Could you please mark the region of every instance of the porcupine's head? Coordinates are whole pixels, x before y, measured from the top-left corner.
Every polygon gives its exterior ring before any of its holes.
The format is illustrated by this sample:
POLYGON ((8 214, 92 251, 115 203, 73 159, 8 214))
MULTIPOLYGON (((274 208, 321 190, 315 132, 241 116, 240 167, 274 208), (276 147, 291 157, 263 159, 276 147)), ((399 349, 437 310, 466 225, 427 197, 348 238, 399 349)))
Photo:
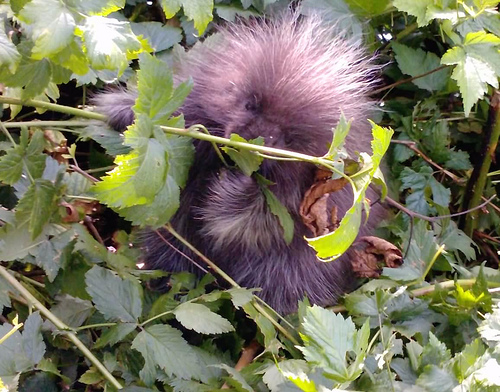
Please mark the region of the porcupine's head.
POLYGON ((267 146, 287 149, 314 155, 325 154, 332 135, 331 129, 337 125, 341 110, 348 118, 354 118, 352 137, 348 141, 348 150, 368 151, 370 138, 367 121, 372 105, 366 96, 373 83, 373 67, 363 50, 356 44, 334 36, 333 32, 316 16, 301 19, 296 14, 288 13, 274 20, 256 21, 234 24, 220 31, 216 43, 194 55, 185 70, 193 77, 195 87, 183 110, 188 122, 198 122, 210 125, 219 134, 228 137, 232 133, 236 133, 247 139, 263 136, 267 146))

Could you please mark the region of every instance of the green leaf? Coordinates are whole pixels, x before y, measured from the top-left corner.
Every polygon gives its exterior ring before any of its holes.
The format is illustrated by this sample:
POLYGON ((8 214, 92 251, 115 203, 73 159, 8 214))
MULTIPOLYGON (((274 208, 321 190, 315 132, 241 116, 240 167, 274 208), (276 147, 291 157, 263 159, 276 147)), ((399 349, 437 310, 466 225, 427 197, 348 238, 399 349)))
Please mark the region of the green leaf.
POLYGON ((315 305, 307 308, 302 325, 303 332, 301 334, 304 346, 299 348, 303 353, 306 360, 323 368, 329 378, 341 383, 354 381, 361 373, 369 338, 369 326, 366 322, 361 329, 357 330, 350 318, 344 319, 341 314, 335 314, 328 310, 315 305), (347 352, 353 352, 356 359, 351 365, 347 361, 347 352))
POLYGON ((73 39, 73 33, 76 26, 75 20, 72 14, 65 4, 57 0, 31 0, 20 12, 18 17, 28 32, 35 44, 33 48, 31 57, 36 60, 40 60, 50 56, 64 49, 73 39))
POLYGON ((332 25, 335 25, 339 33, 352 37, 361 39, 363 35, 363 26, 360 21, 344 1, 332 0, 306 0, 301 2, 301 13, 308 15, 321 15, 324 20, 332 25))
POLYGON ((181 83, 174 91, 173 86, 173 78, 171 70, 161 61, 144 52, 140 57, 141 68, 138 72, 138 88, 139 94, 133 109, 137 117, 141 114, 147 115, 155 125, 164 125, 175 111, 184 101, 191 90, 192 81, 181 83))
POLYGON ((152 202, 148 204, 137 205, 127 208, 123 208, 117 209, 117 213, 134 224, 142 227, 147 226, 155 229, 161 227, 170 220, 177 210, 179 206, 180 193, 180 189, 174 179, 169 175, 162 188, 155 196, 152 202))
POLYGON ((109 206, 121 208, 141 204, 151 203, 156 195, 164 186, 165 177, 167 167, 165 150, 157 140, 142 136, 141 133, 148 132, 151 125, 150 120, 143 116, 139 118, 134 125, 130 126, 126 132, 126 138, 136 144, 135 149, 126 155, 118 155, 115 160, 117 167, 107 174, 93 189, 101 201, 109 206))
POLYGON ((373 155, 370 159, 366 154, 362 154, 365 162, 371 161, 371 166, 369 170, 363 170, 363 174, 354 179, 356 188, 352 207, 347 211, 340 223, 339 227, 333 232, 319 237, 311 238, 306 238, 307 242, 316 250, 318 257, 331 261, 343 254, 350 246, 354 241, 357 236, 361 223, 363 203, 366 190, 378 170, 382 158, 388 148, 393 132, 391 129, 384 128, 372 123, 372 133, 373 137, 372 146, 373 155))
POLYGON ((72 5, 76 7, 80 12, 84 14, 97 15, 105 16, 111 13, 119 10, 125 7, 126 1, 124 0, 87 0, 83 2, 79 1, 72 2, 72 5))
POLYGON ((423 368, 429 365, 435 364, 439 365, 448 361, 451 359, 451 354, 449 349, 447 349, 446 345, 438 340, 436 336, 431 332, 429 334, 429 341, 423 348, 421 356, 421 361, 420 366, 423 368))
POLYGON ((44 225, 48 223, 53 213, 57 207, 57 190, 53 183, 44 179, 37 179, 31 184, 26 192, 20 200, 16 208, 16 219, 18 226, 27 224, 32 239, 37 238, 42 232, 44 225))
POLYGON ((150 46, 156 53, 170 48, 182 40, 182 31, 180 28, 169 25, 165 25, 159 22, 144 22, 140 23, 131 23, 132 30, 136 36, 142 35, 148 42, 150 46))
POLYGON ((161 0, 161 4, 167 18, 168 19, 173 18, 180 9, 181 5, 184 10, 184 14, 190 19, 194 20, 194 25, 200 36, 204 32, 209 23, 212 19, 213 0, 161 0))
POLYGON ((452 392, 458 383, 454 376, 447 371, 442 369, 435 365, 428 365, 424 370, 417 380, 416 385, 421 386, 425 391, 432 392, 452 392))
POLYGON ((191 303, 185 303, 178 306, 174 311, 177 320, 186 328, 204 334, 219 334, 234 331, 234 328, 228 320, 213 312, 207 307, 201 304, 191 303))
POLYGON ((103 332, 94 345, 92 349, 98 349, 107 346, 112 346, 122 341, 131 333, 137 328, 137 324, 133 323, 121 323, 111 327, 107 330, 103 332))
MULTIPOLYGON (((57 303, 51 308, 51 312, 68 326, 73 328, 77 328, 83 325, 95 310, 91 302, 87 300, 84 300, 67 295, 59 295, 56 297, 57 303)), ((51 327, 55 330, 55 326, 51 327)))
POLYGON ((111 271, 98 266, 95 266, 85 274, 85 279, 87 286, 87 291, 91 296, 96 307, 104 316, 108 321, 119 321, 133 323, 137 321, 142 312, 142 290, 140 286, 130 280, 126 280, 121 278, 111 271))
POLYGON ((39 313, 40 312, 34 312, 27 318, 24 324, 24 329, 22 335, 22 342, 23 350, 27 357, 32 363, 36 364, 42 359, 44 355, 46 350, 46 346, 43 340, 42 333, 41 335, 43 321, 39 313))
POLYGON ((448 50, 443 56, 441 60, 442 64, 452 65, 457 64, 451 76, 457 82, 464 102, 464 107, 465 115, 469 116, 472 106, 488 92, 488 84, 496 88, 499 86, 498 79, 500 76, 500 54, 497 49, 500 44, 500 38, 494 35, 482 31, 480 32, 468 33, 462 46, 456 46, 448 50))
POLYGON ((124 22, 111 18, 107 18, 100 16, 92 16, 85 19, 85 24, 81 27, 83 31, 83 39, 84 49, 93 68, 98 70, 102 69, 117 70, 121 74, 128 66, 129 60, 137 57, 137 55, 142 49, 141 43, 133 33, 128 22, 124 22))
POLYGON ((428 230, 426 221, 419 221, 414 225, 413 234, 411 239, 405 238, 401 249, 408 249, 407 254, 404 260, 403 265, 398 268, 384 268, 382 275, 394 280, 403 282, 421 279, 424 272, 438 250, 440 243, 437 242, 436 235, 432 230, 428 230), (408 247, 408 239, 410 243, 408 247))
MULTIPOLYGON (((250 176, 259 169, 260 165, 264 159, 254 152, 247 150, 238 150, 231 147, 226 146, 221 148, 225 152, 228 154, 231 159, 235 162, 238 167, 245 175, 250 176)), ((261 137, 254 139, 248 141, 242 137, 236 134, 230 134, 230 141, 244 142, 260 146, 264 145, 264 139, 261 137)))
MULTIPOLYGON (((5 340, 1 343, 0 358, 0 376, 5 380, 4 376, 14 376, 19 372, 25 371, 31 368, 35 365, 26 355, 23 348, 23 341, 21 333, 19 331, 15 331, 5 340)), ((13 327, 10 323, 5 323, 0 326, 0 339, 9 333, 13 327)))
MULTIPOLYGON (((3 28, 0 28, 0 67, 7 67, 10 73, 14 73, 21 59, 21 56, 16 47, 7 36, 3 28)), ((0 26, 4 26, 4 19, 0 17, 0 26)))
POLYGON ((23 157, 25 149, 21 146, 16 146, 8 150, 7 150, 6 154, 0 157, 0 180, 4 182, 5 184, 12 185, 18 181, 21 177, 23 170, 23 157))
MULTIPOLYGON (((36 97, 38 95, 43 93, 51 81, 51 66, 49 60, 43 59, 39 61, 35 61, 28 58, 23 57, 17 69, 16 73, 10 76, 2 75, 2 80, 7 86, 14 87, 24 87, 20 96, 24 99, 28 99, 36 97)), ((18 50, 21 50, 19 48, 22 44, 18 45, 18 50)))
POLYGON ((292 217, 287 209, 279 200, 269 188, 262 183, 262 181, 258 181, 261 183, 261 189, 266 199, 266 202, 272 214, 277 217, 281 226, 283 230, 284 235, 284 239, 287 244, 290 244, 293 239, 294 231, 294 223, 292 217))
MULTIPOLYGON (((402 72, 412 77, 416 77, 426 73, 432 71, 440 66, 440 58, 432 52, 426 52, 420 49, 414 49, 397 42, 394 42, 392 47, 396 55, 395 57, 402 72)), ((448 69, 444 69, 437 72, 432 73, 423 77, 419 77, 411 82, 418 86, 418 87, 432 92, 444 89, 448 81, 449 71, 448 69)))
POLYGON ((143 368, 140 373, 141 378, 147 385, 151 385, 155 381, 156 373, 156 366, 162 369, 169 377, 174 375, 183 379, 191 379, 192 374, 198 371, 199 366, 196 355, 191 347, 183 338, 180 331, 167 325, 153 325, 138 334, 132 343, 132 348, 138 350, 144 358, 145 363, 143 368))
POLYGON ((90 138, 98 143, 104 148, 106 149, 107 154, 114 156, 122 154, 126 154, 130 152, 131 148, 128 146, 123 144, 124 138, 122 134, 111 129, 103 124, 97 123, 98 122, 90 124, 81 130, 79 137, 82 139, 90 138))
POLYGON ((433 19, 433 15, 429 12, 429 8, 435 4, 434 0, 394 0, 392 3, 398 10, 406 12, 409 14, 417 17, 417 22, 420 27, 427 25, 433 19))

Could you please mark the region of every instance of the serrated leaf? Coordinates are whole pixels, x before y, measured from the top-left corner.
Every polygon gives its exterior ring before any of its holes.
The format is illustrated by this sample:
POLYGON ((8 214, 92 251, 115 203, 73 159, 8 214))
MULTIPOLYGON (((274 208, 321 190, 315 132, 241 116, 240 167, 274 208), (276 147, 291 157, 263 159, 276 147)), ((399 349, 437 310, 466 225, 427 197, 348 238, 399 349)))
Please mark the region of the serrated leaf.
POLYGON ((268 368, 265 372, 262 379, 271 391, 283 391, 287 388, 286 390, 298 390, 292 386, 290 381, 287 381, 287 377, 291 375, 302 376, 302 375, 306 376, 309 371, 310 373, 310 367, 305 360, 290 360, 282 361, 268 368))
POLYGON ((95 141, 101 145, 105 149, 108 154, 114 156, 129 153, 131 149, 129 146, 123 144, 124 140, 123 134, 111 129, 103 124, 92 123, 82 129, 79 135, 80 138, 89 138, 95 141))
POLYGON ((95 266, 85 274, 85 281, 87 285, 87 291, 91 296, 96 307, 104 316, 108 321, 118 321, 135 323, 142 313, 142 291, 141 287, 130 280, 122 279, 111 271, 98 266, 95 266))
POLYGON ((160 368, 169 376, 176 376, 185 379, 191 379, 192 374, 198 371, 199 366, 196 355, 191 347, 183 338, 180 331, 167 325, 153 325, 138 334, 132 343, 132 348, 140 352, 144 358, 145 363, 143 368, 140 373, 142 379, 147 385, 151 385, 155 381, 156 371, 156 365, 160 368))
POLYGON ((472 107, 478 99, 481 99, 488 90, 488 84, 496 88, 499 86, 498 79, 500 76, 500 54, 497 49, 500 44, 500 38, 494 35, 483 31, 468 33, 462 46, 456 46, 448 50, 443 56, 441 60, 442 64, 456 65, 451 77, 456 80, 463 98, 465 115, 469 116, 472 107))
POLYGON ((185 16, 194 21, 194 25, 197 30, 199 35, 202 35, 212 18, 213 0, 162 0, 161 4, 167 18, 168 19, 172 18, 179 11, 181 6, 183 7, 185 16))
MULTIPOLYGON (((254 152, 247 150, 238 150, 228 146, 226 146, 221 148, 236 164, 241 171, 246 175, 249 176, 258 170, 263 160, 263 158, 254 152)), ((230 141, 245 142, 261 146, 264 145, 264 139, 261 137, 254 139, 248 141, 242 137, 236 134, 230 134, 230 141)))
MULTIPOLYGON (((396 42, 394 42, 392 47, 396 54, 396 59, 401 70, 405 74, 415 77, 429 72, 439 67, 440 65, 440 58, 432 52, 426 52, 421 49, 414 49, 396 42)), ((448 80, 449 73, 449 69, 444 69, 411 81, 420 88, 433 92, 441 90, 445 87, 448 80)))
POLYGON ((41 335, 43 321, 39 313, 40 312, 34 312, 27 318, 24 324, 24 329, 22 335, 22 342, 23 350, 28 359, 33 363, 36 364, 42 359, 44 355, 46 350, 46 346, 43 340, 42 333, 41 335))
POLYGON ((166 180, 163 187, 155 196, 152 202, 142 205, 137 205, 126 208, 121 208, 116 210, 120 215, 134 224, 142 227, 147 226, 154 228, 158 228, 162 226, 170 220, 177 210, 180 204, 180 189, 173 177, 169 175, 166 180))
POLYGON ((16 219, 18 226, 28 224, 28 229, 31 234, 33 240, 41 234, 44 226, 50 220, 52 213, 57 206, 57 190, 53 183, 44 179, 36 179, 30 186, 19 202, 16 208, 16 219))
POLYGON ((422 278, 423 271, 424 272, 439 248, 435 233, 427 228, 427 223, 424 221, 418 221, 414 226, 413 234, 408 247, 408 238, 405 238, 401 249, 408 249, 407 254, 404 260, 403 265, 398 268, 383 268, 383 275, 397 281, 410 281, 422 278))
POLYGON ((300 349, 303 353, 306 360, 322 367, 330 378, 338 382, 349 382, 355 380, 361 373, 362 368, 359 365, 363 363, 368 345, 369 333, 369 326, 366 322, 363 327, 358 331, 350 318, 344 319, 341 314, 335 314, 328 310, 315 305, 307 308, 302 325, 302 331, 301 335, 304 345, 300 349), (347 352, 354 352, 356 360, 353 364, 349 364, 346 359, 347 352))
POLYGON ((73 39, 73 34, 76 24, 75 20, 71 12, 64 3, 57 0, 31 0, 20 12, 18 16, 31 37, 35 44, 32 50, 32 58, 38 60, 48 57, 64 49, 73 39))
MULTIPOLYGON (((7 67, 11 73, 15 72, 19 63, 21 59, 21 56, 16 47, 7 36, 3 28, 0 28, 0 67, 7 67)), ((4 26, 4 19, 0 17, 0 26, 4 26)))
POLYGON ((365 193, 368 187, 378 170, 382 158, 388 148, 393 132, 391 129, 384 128, 372 123, 372 133, 373 137, 372 146, 373 155, 370 159, 366 154, 362 153, 363 159, 367 162, 371 161, 371 165, 370 170, 365 170, 363 175, 355 178, 356 191, 354 195, 353 205, 348 210, 342 219, 338 228, 333 232, 319 237, 311 238, 306 238, 307 242, 316 250, 318 257, 330 261, 340 257, 350 246, 354 241, 357 236, 361 223, 363 204, 365 193))
POLYGON ((253 293, 251 290, 239 288, 233 288, 226 291, 231 295, 231 300, 234 306, 238 309, 243 306, 252 301, 253 299, 253 293))
POLYGON ((416 381, 416 385, 423 387, 425 391, 432 392, 453 392, 454 387, 458 385, 458 382, 454 376, 450 373, 442 369, 435 365, 430 365, 425 368, 423 372, 416 381))
POLYGON ((129 60, 136 57, 142 49, 141 43, 133 33, 128 22, 123 22, 116 19, 99 16, 86 17, 85 25, 82 27, 84 48, 92 67, 98 70, 102 69, 117 70, 121 74, 128 66, 129 60))
MULTIPOLYGON (((363 26, 360 21, 352 11, 346 2, 334 0, 306 0, 301 2, 301 13, 308 15, 321 15, 324 20, 332 25, 335 25, 339 33, 345 35, 347 34, 355 39, 362 39, 363 33, 363 26)), ((270 4, 269 0, 266 2, 270 4)), ((369 2, 373 4, 375 2, 369 2)))
POLYGON ((12 185, 18 181, 21 177, 23 170, 23 162, 24 148, 21 146, 16 146, 8 150, 7 150, 6 154, 0 157, 0 180, 6 184, 12 185))
POLYGON ((411 0, 394 0, 393 4, 398 10, 406 12, 409 14, 417 17, 417 22, 420 27, 428 24, 433 18, 428 14, 428 8, 435 4, 434 0, 421 0, 417 1, 411 0))
POLYGON ((111 13, 119 10, 125 8, 126 0, 87 0, 83 2, 79 1, 71 2, 78 10, 84 14, 97 15, 105 16, 111 13))
POLYGON ((222 364, 218 366, 229 374, 231 378, 227 382, 233 386, 237 391, 248 392, 254 392, 253 388, 250 386, 240 372, 234 368, 225 364, 222 364))
POLYGON ((234 331, 234 328, 229 321, 216 313, 212 312, 209 308, 201 304, 191 303, 185 303, 178 306, 174 311, 175 317, 185 328, 190 329, 203 334, 219 334, 234 331))
POLYGON ((278 220, 283 231, 284 240, 289 245, 293 239, 294 231, 294 223, 292 217, 287 209, 267 186, 262 185, 261 189, 266 199, 266 202, 272 214, 276 216, 278 220))
POLYGON ((141 70, 138 73, 138 88, 139 94, 133 109, 137 117, 141 114, 144 114, 150 118, 153 124, 164 125, 170 117, 180 106, 191 91, 192 85, 191 81, 181 83, 177 88, 173 89, 173 78, 171 70, 161 61, 144 52, 140 57, 141 70))
POLYGON ((134 34, 138 36, 141 35, 146 39, 151 47, 156 53, 170 48, 182 40, 182 31, 180 28, 169 25, 165 25, 159 22, 143 22, 141 23, 131 23, 131 27, 134 34))
MULTIPOLYGON (((45 59, 38 61, 36 61, 23 56, 15 74, 11 75, 3 75, 2 80, 7 86, 14 87, 23 87, 21 94, 22 99, 30 99, 44 93, 44 91, 48 86, 51 81, 51 66, 49 60, 45 59)), ((17 47, 19 51, 21 51, 22 43, 17 47)))
MULTIPOLYGON (((102 202, 110 206, 120 208, 149 203, 153 201, 155 196, 164 185, 166 168, 167 168, 165 152, 162 146, 154 139, 142 137, 140 141, 142 146, 125 155, 120 155, 116 157, 115 162, 118 166, 110 172, 98 183, 92 188, 102 202)), ((147 118, 129 127, 129 131, 140 128, 147 128, 147 118)))
POLYGON ((104 347, 108 345, 111 346, 123 340, 132 332, 137 328, 137 324, 133 323, 121 323, 111 327, 107 330, 103 332, 94 345, 93 348, 96 349, 104 347))
MULTIPOLYGON (((0 374, 2 378, 6 376, 14 376, 16 373, 24 371, 31 368, 34 364, 24 353, 23 347, 22 334, 18 331, 14 331, 7 339, 2 342, 0 353, 0 374)), ((0 326, 0 339, 9 333, 13 327, 10 323, 5 323, 0 326)))
POLYGON ((87 300, 84 300, 67 295, 59 295, 56 297, 57 303, 51 308, 51 312, 68 326, 73 328, 77 328, 83 325, 85 322, 95 310, 91 302, 87 300))

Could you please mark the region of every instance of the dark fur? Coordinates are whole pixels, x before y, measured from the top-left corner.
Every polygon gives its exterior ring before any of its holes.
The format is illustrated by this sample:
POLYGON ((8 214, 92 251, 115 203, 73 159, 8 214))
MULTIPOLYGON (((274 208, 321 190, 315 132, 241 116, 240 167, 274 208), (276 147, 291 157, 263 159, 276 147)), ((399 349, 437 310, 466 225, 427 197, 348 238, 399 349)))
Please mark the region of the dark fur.
MULTIPOLYGON (((231 25, 219 32, 217 46, 211 49, 207 44, 191 53, 188 60, 181 65, 180 80, 189 75, 194 79, 194 88, 181 110, 188 126, 199 123, 204 124, 212 134, 227 137, 234 132, 248 139, 263 135, 267 145, 319 156, 325 153, 342 109, 346 117, 355 118, 347 142, 347 151, 370 151, 370 128, 367 121, 372 106, 366 96, 371 83, 372 69, 363 52, 356 46, 332 37, 331 31, 322 27, 320 20, 314 17, 298 22, 296 16, 291 15, 269 22, 231 25)), ((301 221, 299 207, 304 194, 313 182, 315 167, 305 163, 265 160, 259 172, 276 184, 269 188, 287 208, 296 223, 293 242, 287 247, 277 218, 271 213, 256 181, 236 170, 225 170, 210 144, 196 141, 196 158, 187 184, 182 193, 180 209, 171 222, 176 230, 244 287, 257 287, 262 289, 259 295, 279 312, 290 313, 297 309, 297 301, 307 296, 311 302, 323 305, 331 304, 352 284, 350 268, 345 256, 339 261, 324 263, 317 260, 314 250, 308 246, 303 237, 311 235, 301 221)), ((186 270, 201 272, 152 231, 144 241, 147 267, 176 271, 186 270)), ((101 95, 96 99, 99 109, 109 116, 109 123, 115 128, 121 130, 131 123, 133 116, 130 109, 135 98, 133 93, 123 91, 101 95)), ((332 198, 342 214, 350 205, 352 200, 349 191, 334 193, 332 198)), ((368 233, 381 215, 381 207, 374 207, 368 224, 361 231, 368 233)), ((195 259, 193 255, 166 233, 162 234, 169 243, 195 259)))

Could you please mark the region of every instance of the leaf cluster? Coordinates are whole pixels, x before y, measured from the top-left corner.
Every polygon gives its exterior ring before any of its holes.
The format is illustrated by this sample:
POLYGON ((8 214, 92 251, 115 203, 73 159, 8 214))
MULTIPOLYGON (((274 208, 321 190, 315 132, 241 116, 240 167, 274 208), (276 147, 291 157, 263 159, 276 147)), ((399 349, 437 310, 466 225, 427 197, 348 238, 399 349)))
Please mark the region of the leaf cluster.
MULTIPOLYGON (((500 285, 498 266, 498 208, 494 203, 482 208, 490 212, 480 215, 477 206, 496 192, 494 151, 500 132, 494 101, 499 75, 500 17, 493 1, 378 0, 373 2, 303 0, 301 13, 321 12, 376 53, 385 85, 374 92, 382 108, 376 122, 394 128, 396 143, 389 150, 385 171, 390 173, 389 196, 406 207, 383 225, 384 234, 402 248, 405 260, 399 269, 381 268, 381 277, 346 295, 337 312, 302 303, 297 314, 282 318, 255 297, 253 290, 234 286, 223 290, 210 274, 198 281, 188 273, 173 274, 136 268, 141 250, 132 245, 138 227, 162 227, 176 211, 194 154, 190 136, 217 144, 249 176, 269 154, 260 140, 247 141, 234 134, 230 140, 216 140, 199 128, 184 130, 183 118, 176 111, 192 88, 189 79, 175 86, 169 63, 211 30, 211 21, 232 20, 287 6, 289 1, 257 0, 163 0, 149 4, 136 0, 82 1, 14 0, 0 3, 0 81, 4 86, 4 113, 0 143, 0 310, 0 390, 213 391, 227 387, 239 391, 324 391, 328 390, 405 391, 496 391, 500 389, 500 313, 496 288, 500 285), (137 120, 121 135, 100 124, 41 116, 46 109, 94 120, 104 120, 98 113, 53 104, 71 83, 76 106, 86 102, 86 89, 114 80, 136 86, 139 97, 133 109, 137 120), (238 363, 241 351, 254 338, 263 347, 253 362, 242 368, 238 363), (36 106, 37 114, 25 109, 36 106), (456 218, 452 214, 470 212, 456 218)), ((350 177, 355 196, 340 229, 327 238, 311 240, 324 259, 342 253, 356 237, 369 181, 381 183, 380 161, 388 147, 390 134, 376 125, 372 155, 360 154, 359 171, 350 177)), ((342 122, 335 132, 330 152, 324 157, 289 157, 331 167, 338 177, 343 175, 343 164, 337 155, 349 126, 342 122)), ((291 239, 291 218, 261 178, 263 192, 287 239, 291 239)))

